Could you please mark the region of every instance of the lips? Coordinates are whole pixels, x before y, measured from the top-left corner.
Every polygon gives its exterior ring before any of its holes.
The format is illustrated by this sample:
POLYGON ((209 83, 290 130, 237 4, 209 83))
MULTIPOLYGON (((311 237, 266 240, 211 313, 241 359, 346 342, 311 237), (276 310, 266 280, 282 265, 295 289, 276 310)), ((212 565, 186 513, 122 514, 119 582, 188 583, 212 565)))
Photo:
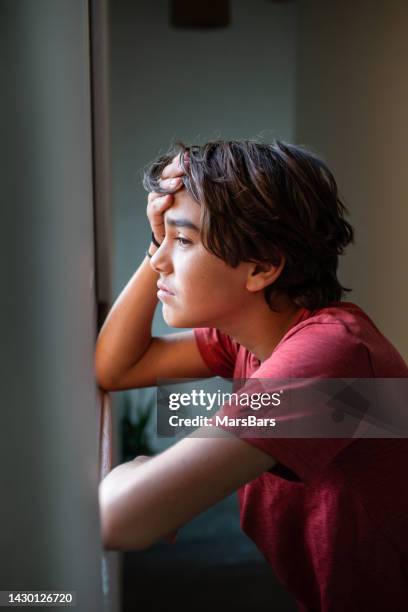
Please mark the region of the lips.
POLYGON ((171 291, 171 289, 161 281, 158 281, 157 283, 157 287, 161 290, 166 292, 170 294, 171 295, 175 295, 173 291, 171 291))

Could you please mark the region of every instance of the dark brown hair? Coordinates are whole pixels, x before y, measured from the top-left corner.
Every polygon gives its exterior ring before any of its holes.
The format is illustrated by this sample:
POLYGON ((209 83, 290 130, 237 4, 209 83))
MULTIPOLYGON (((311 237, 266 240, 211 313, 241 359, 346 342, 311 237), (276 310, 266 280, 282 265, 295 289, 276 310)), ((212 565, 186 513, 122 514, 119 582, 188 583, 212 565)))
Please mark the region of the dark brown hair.
POLYGON ((337 278, 338 258, 349 243, 354 241, 353 227, 343 218, 347 211, 339 197, 335 179, 325 163, 316 155, 303 147, 279 141, 270 144, 253 141, 218 141, 189 147, 177 142, 176 149, 152 163, 145 172, 143 184, 148 191, 166 192, 158 184, 161 171, 177 152, 187 152, 189 165, 182 164, 186 173, 183 179, 185 188, 201 206, 201 239, 206 249, 234 268, 241 262, 268 263, 278 265, 283 254, 286 261, 279 278, 264 290, 267 303, 274 310, 273 296, 283 292, 297 305, 313 310, 341 301, 344 291, 352 290, 342 286, 337 278))

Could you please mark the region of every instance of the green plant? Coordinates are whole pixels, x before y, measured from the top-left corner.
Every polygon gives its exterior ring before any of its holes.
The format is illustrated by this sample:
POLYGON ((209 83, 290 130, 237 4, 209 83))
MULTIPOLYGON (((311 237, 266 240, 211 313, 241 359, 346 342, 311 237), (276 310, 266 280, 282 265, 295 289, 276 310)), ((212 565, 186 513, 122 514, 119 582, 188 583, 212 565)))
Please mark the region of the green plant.
POLYGON ((125 393, 123 400, 123 415, 121 421, 122 462, 129 461, 140 455, 152 455, 153 451, 149 444, 147 433, 147 428, 154 406, 154 398, 152 398, 137 409, 136 420, 131 419, 132 400, 129 392, 125 393))

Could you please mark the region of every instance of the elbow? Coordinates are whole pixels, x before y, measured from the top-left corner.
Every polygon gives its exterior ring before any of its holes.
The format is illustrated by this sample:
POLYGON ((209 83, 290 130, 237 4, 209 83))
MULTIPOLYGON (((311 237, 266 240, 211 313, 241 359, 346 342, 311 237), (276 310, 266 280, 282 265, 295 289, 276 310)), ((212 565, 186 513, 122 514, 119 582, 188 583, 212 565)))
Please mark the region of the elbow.
POLYGON ((100 337, 97 340, 94 352, 94 377, 99 388, 103 391, 107 392, 116 390, 115 380, 112 374, 113 370, 111 360, 107 351, 100 337))
POLYGON ((94 357, 94 376, 97 384, 99 388, 103 391, 109 391, 109 380, 107 374, 107 370, 101 359, 100 354, 98 351, 98 345, 95 350, 94 357))
POLYGON ((101 520, 101 537, 102 543, 104 550, 109 551, 119 551, 124 550, 119 544, 118 539, 115 533, 114 526, 111 521, 107 509, 101 508, 100 512, 101 520))
POLYGON ((137 529, 137 521, 130 525, 121 520, 120 504, 116 504, 108 498, 108 492, 103 488, 103 480, 99 487, 99 503, 100 523, 101 539, 104 550, 109 551, 142 551, 151 547, 155 543, 150 541, 146 537, 146 533, 137 529))
POLYGON ((113 532, 113 528, 110 509, 108 504, 104 498, 102 488, 100 484, 99 491, 99 504, 100 526, 101 539, 103 547, 106 551, 113 550, 117 550, 115 545, 115 541, 113 532))
POLYGON ((96 374, 95 373, 95 377, 98 388, 103 392, 108 393, 110 392, 119 390, 118 385, 115 385, 115 383, 107 378, 106 377, 102 377, 96 374))
POLYGON ((133 550, 140 550, 135 548, 133 549, 127 546, 117 537, 112 529, 108 530, 107 527, 102 525, 101 534, 101 538, 104 551, 110 551, 123 552, 133 550))
POLYGON ((103 363, 96 351, 94 359, 94 374, 97 385, 103 392, 117 391, 119 386, 112 376, 111 369, 103 363))
POLYGON ((119 551, 110 535, 111 534, 108 534, 104 528, 102 528, 101 533, 101 537, 103 548, 106 551, 119 551))
POLYGON ((104 550, 109 551, 123 552, 130 551, 134 551, 138 552, 146 550, 152 546, 152 543, 143 542, 127 541, 123 534, 121 535, 115 534, 113 531, 108 533, 108 532, 102 530, 102 542, 104 550))
POLYGON ((125 552, 126 551, 137 551, 137 552, 145 550, 151 547, 154 544, 145 540, 135 539, 134 536, 130 539, 125 532, 120 530, 120 528, 116 529, 111 525, 109 528, 102 525, 101 534, 102 543, 104 550, 109 551, 125 552))

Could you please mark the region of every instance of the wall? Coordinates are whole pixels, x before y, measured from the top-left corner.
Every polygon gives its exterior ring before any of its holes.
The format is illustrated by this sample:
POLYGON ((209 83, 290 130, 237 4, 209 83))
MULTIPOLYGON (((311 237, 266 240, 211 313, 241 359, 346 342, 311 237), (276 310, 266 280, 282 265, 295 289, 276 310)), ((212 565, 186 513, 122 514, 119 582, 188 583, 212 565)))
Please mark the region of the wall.
POLYGON ((93 354, 96 324, 95 316, 90 109, 88 3, 84 0, 3 0, 0 9, 0 36, 3 88, 0 112, 4 123, 0 151, 1 184, 1 326, 2 352, 1 356, 2 404, 0 435, 1 494, 0 515, 0 590, 76 590, 78 611, 102 610, 101 548, 97 492, 98 480, 98 436, 99 418, 93 369, 93 354))
POLYGON ((408 308, 408 288, 406 268, 408 261, 408 242, 406 238, 408 223, 408 174, 408 120, 406 110, 408 106, 408 73, 407 68, 408 46, 408 4, 401 0, 381 0, 374 5, 367 0, 360 2, 326 2, 322 0, 304 0, 301 4, 299 32, 299 77, 296 119, 296 141, 312 146, 323 155, 334 173, 351 215, 351 222, 356 230, 356 244, 341 261, 340 278, 345 285, 354 289, 346 299, 354 301, 364 308, 408 361, 408 327, 406 323, 408 308))

